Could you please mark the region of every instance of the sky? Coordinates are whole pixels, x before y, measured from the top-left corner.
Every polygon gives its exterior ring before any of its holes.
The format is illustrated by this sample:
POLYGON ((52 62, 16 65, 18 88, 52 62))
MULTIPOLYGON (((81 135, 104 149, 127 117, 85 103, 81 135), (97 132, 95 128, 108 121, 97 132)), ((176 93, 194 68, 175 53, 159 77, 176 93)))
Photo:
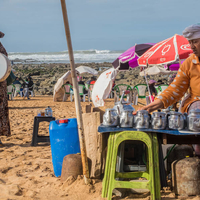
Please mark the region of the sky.
MULTIPOLYGON (((137 43, 155 43, 170 37, 176 34, 181 34, 185 27, 200 22, 200 16, 199 12, 200 4, 199 0, 120 0, 66 0, 67 9, 70 28, 73 50, 87 50, 91 49, 104 50, 125 50, 137 43)), ((54 52, 67 50, 67 45, 61 7, 60 0, 0 0, 0 31, 5 32, 5 37, 0 40, 8 52, 54 52)))

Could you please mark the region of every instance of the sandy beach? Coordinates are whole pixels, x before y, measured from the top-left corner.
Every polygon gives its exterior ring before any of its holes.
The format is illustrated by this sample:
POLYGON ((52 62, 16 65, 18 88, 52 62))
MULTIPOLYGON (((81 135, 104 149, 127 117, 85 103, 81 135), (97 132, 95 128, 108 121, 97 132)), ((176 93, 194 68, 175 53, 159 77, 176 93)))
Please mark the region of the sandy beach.
MULTIPOLYGON (((89 200, 102 200, 101 194, 102 188, 102 180, 92 180, 92 185, 85 185, 82 176, 80 176, 75 180, 70 179, 61 184, 60 178, 54 176, 51 158, 51 152, 50 145, 46 144, 41 144, 32 148, 31 143, 33 128, 33 121, 34 117, 37 113, 37 110, 42 110, 49 106, 53 109, 53 113, 56 119, 76 117, 74 105, 74 102, 53 102, 52 96, 37 96, 30 99, 32 100, 25 100, 20 97, 16 97, 14 101, 9 101, 9 108, 11 127, 12 132, 10 137, 2 137, 3 147, 0 147, 0 159, 1 163, 0 170, 0 199, 3 200, 13 199, 28 200, 40 200, 51 199, 80 200, 84 199, 89 200)), ((148 200, 151 198, 146 194, 141 196, 135 195, 128 196, 124 198, 115 197, 112 199, 143 199, 148 200)), ((39 129, 39 134, 44 135, 49 135, 48 127, 48 123, 45 121, 39 129)), ((171 200, 175 199, 173 194, 168 189, 162 192, 162 199, 171 200)), ((113 100, 108 99, 103 109, 113 106, 113 100)), ((81 102, 83 108, 90 103, 88 102, 81 102)), ((194 197, 195 200, 200 199, 199 197, 194 197)), ((136 110, 139 106, 135 106, 136 110)))

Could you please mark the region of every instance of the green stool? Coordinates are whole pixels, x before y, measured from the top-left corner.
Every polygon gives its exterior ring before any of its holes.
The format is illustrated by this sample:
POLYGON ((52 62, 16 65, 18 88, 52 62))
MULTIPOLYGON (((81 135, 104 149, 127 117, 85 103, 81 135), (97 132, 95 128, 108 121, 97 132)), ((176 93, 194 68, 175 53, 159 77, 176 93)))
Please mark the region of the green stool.
POLYGON ((160 182, 159 167, 158 148, 157 135, 154 133, 148 133, 137 131, 124 131, 122 132, 116 132, 110 133, 108 144, 108 150, 107 154, 105 171, 104 176, 103 183, 102 196, 103 198, 108 197, 108 200, 112 199, 112 192, 114 188, 125 188, 142 189, 146 189, 150 190, 151 194, 151 200, 161 200, 160 191, 160 182), (127 140, 134 140, 141 141, 145 143, 147 147, 147 171, 143 172, 142 171, 138 172, 116 172, 116 167, 118 148, 121 143, 127 140), (138 180, 127 181, 123 181, 120 179, 136 179, 138 180), (142 177, 146 178, 146 180, 139 180, 137 179, 142 177))

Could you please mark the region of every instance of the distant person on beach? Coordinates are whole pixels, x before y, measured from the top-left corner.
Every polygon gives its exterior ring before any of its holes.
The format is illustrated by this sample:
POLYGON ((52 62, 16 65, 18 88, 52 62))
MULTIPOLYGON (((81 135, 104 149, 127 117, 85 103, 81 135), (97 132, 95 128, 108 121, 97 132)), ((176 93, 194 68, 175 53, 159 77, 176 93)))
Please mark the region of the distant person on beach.
MULTIPOLYGON (((200 109, 200 91, 199 87, 200 83, 200 25, 196 24, 188 27, 183 31, 183 35, 188 41, 193 52, 182 64, 179 69, 177 74, 173 81, 166 90, 156 97, 155 101, 146 106, 142 107, 141 110, 146 110, 150 113, 154 111, 159 109, 166 108, 173 104, 179 100, 183 97, 190 87, 190 92, 185 99, 183 99, 182 103, 179 109, 182 113, 186 112, 188 113, 192 110, 196 109, 200 109)), ((196 155, 200 157, 200 145, 196 145, 194 147, 196 155)))
MULTIPOLYGON (((8 103, 7 88, 7 84, 6 80, 2 82, 0 82, 0 136, 4 135, 5 136, 9 136, 11 135, 10 128, 9 114, 8 109, 8 103)), ((0 53, 5 54, 3 55, 8 56, 7 52, 3 45, 2 45, 0 41, 0 53)), ((0 32, 0 38, 2 38, 4 37, 4 33, 0 32)), ((3 145, 0 138, 0 146, 2 146, 3 145)))
POLYGON ((85 87, 85 85, 84 81, 83 81, 81 76, 78 76, 77 78, 79 86, 80 85, 84 85, 85 87))
POLYGON ((156 84, 156 86, 160 86, 161 85, 165 83, 161 80, 158 80, 156 84))
POLYGON ((157 91, 155 87, 155 84, 158 83, 154 80, 150 80, 149 82, 149 86, 150 94, 151 94, 150 96, 152 103, 157 95, 157 91))
POLYGON ((15 82, 14 80, 13 84, 21 84, 20 80, 19 82, 19 77, 16 77, 15 82))
MULTIPOLYGON (((82 85, 85 86, 85 85, 84 81, 83 81, 81 76, 79 76, 77 77, 78 81, 78 85, 82 85)), ((85 89, 87 88, 84 88, 83 93, 83 94, 87 94, 89 92, 85 89)), ((83 100, 83 96, 81 94, 81 100, 83 100)))
POLYGON ((92 76, 89 84, 91 85, 94 85, 96 81, 96 77, 93 76, 93 78, 92 76))
POLYGON ((31 76, 28 76, 28 86, 29 92, 33 91, 33 88, 34 84, 31 76))

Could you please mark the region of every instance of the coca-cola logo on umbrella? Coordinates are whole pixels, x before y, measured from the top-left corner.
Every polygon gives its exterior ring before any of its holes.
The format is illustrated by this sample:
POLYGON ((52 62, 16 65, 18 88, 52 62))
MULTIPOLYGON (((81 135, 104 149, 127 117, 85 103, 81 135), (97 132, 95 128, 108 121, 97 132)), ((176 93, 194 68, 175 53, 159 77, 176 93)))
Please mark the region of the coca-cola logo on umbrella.
POLYGON ((185 44, 180 47, 182 50, 191 50, 191 49, 189 44, 185 44))
POLYGON ((170 50, 171 46, 172 45, 165 45, 161 52, 162 52, 162 55, 164 55, 170 50))

